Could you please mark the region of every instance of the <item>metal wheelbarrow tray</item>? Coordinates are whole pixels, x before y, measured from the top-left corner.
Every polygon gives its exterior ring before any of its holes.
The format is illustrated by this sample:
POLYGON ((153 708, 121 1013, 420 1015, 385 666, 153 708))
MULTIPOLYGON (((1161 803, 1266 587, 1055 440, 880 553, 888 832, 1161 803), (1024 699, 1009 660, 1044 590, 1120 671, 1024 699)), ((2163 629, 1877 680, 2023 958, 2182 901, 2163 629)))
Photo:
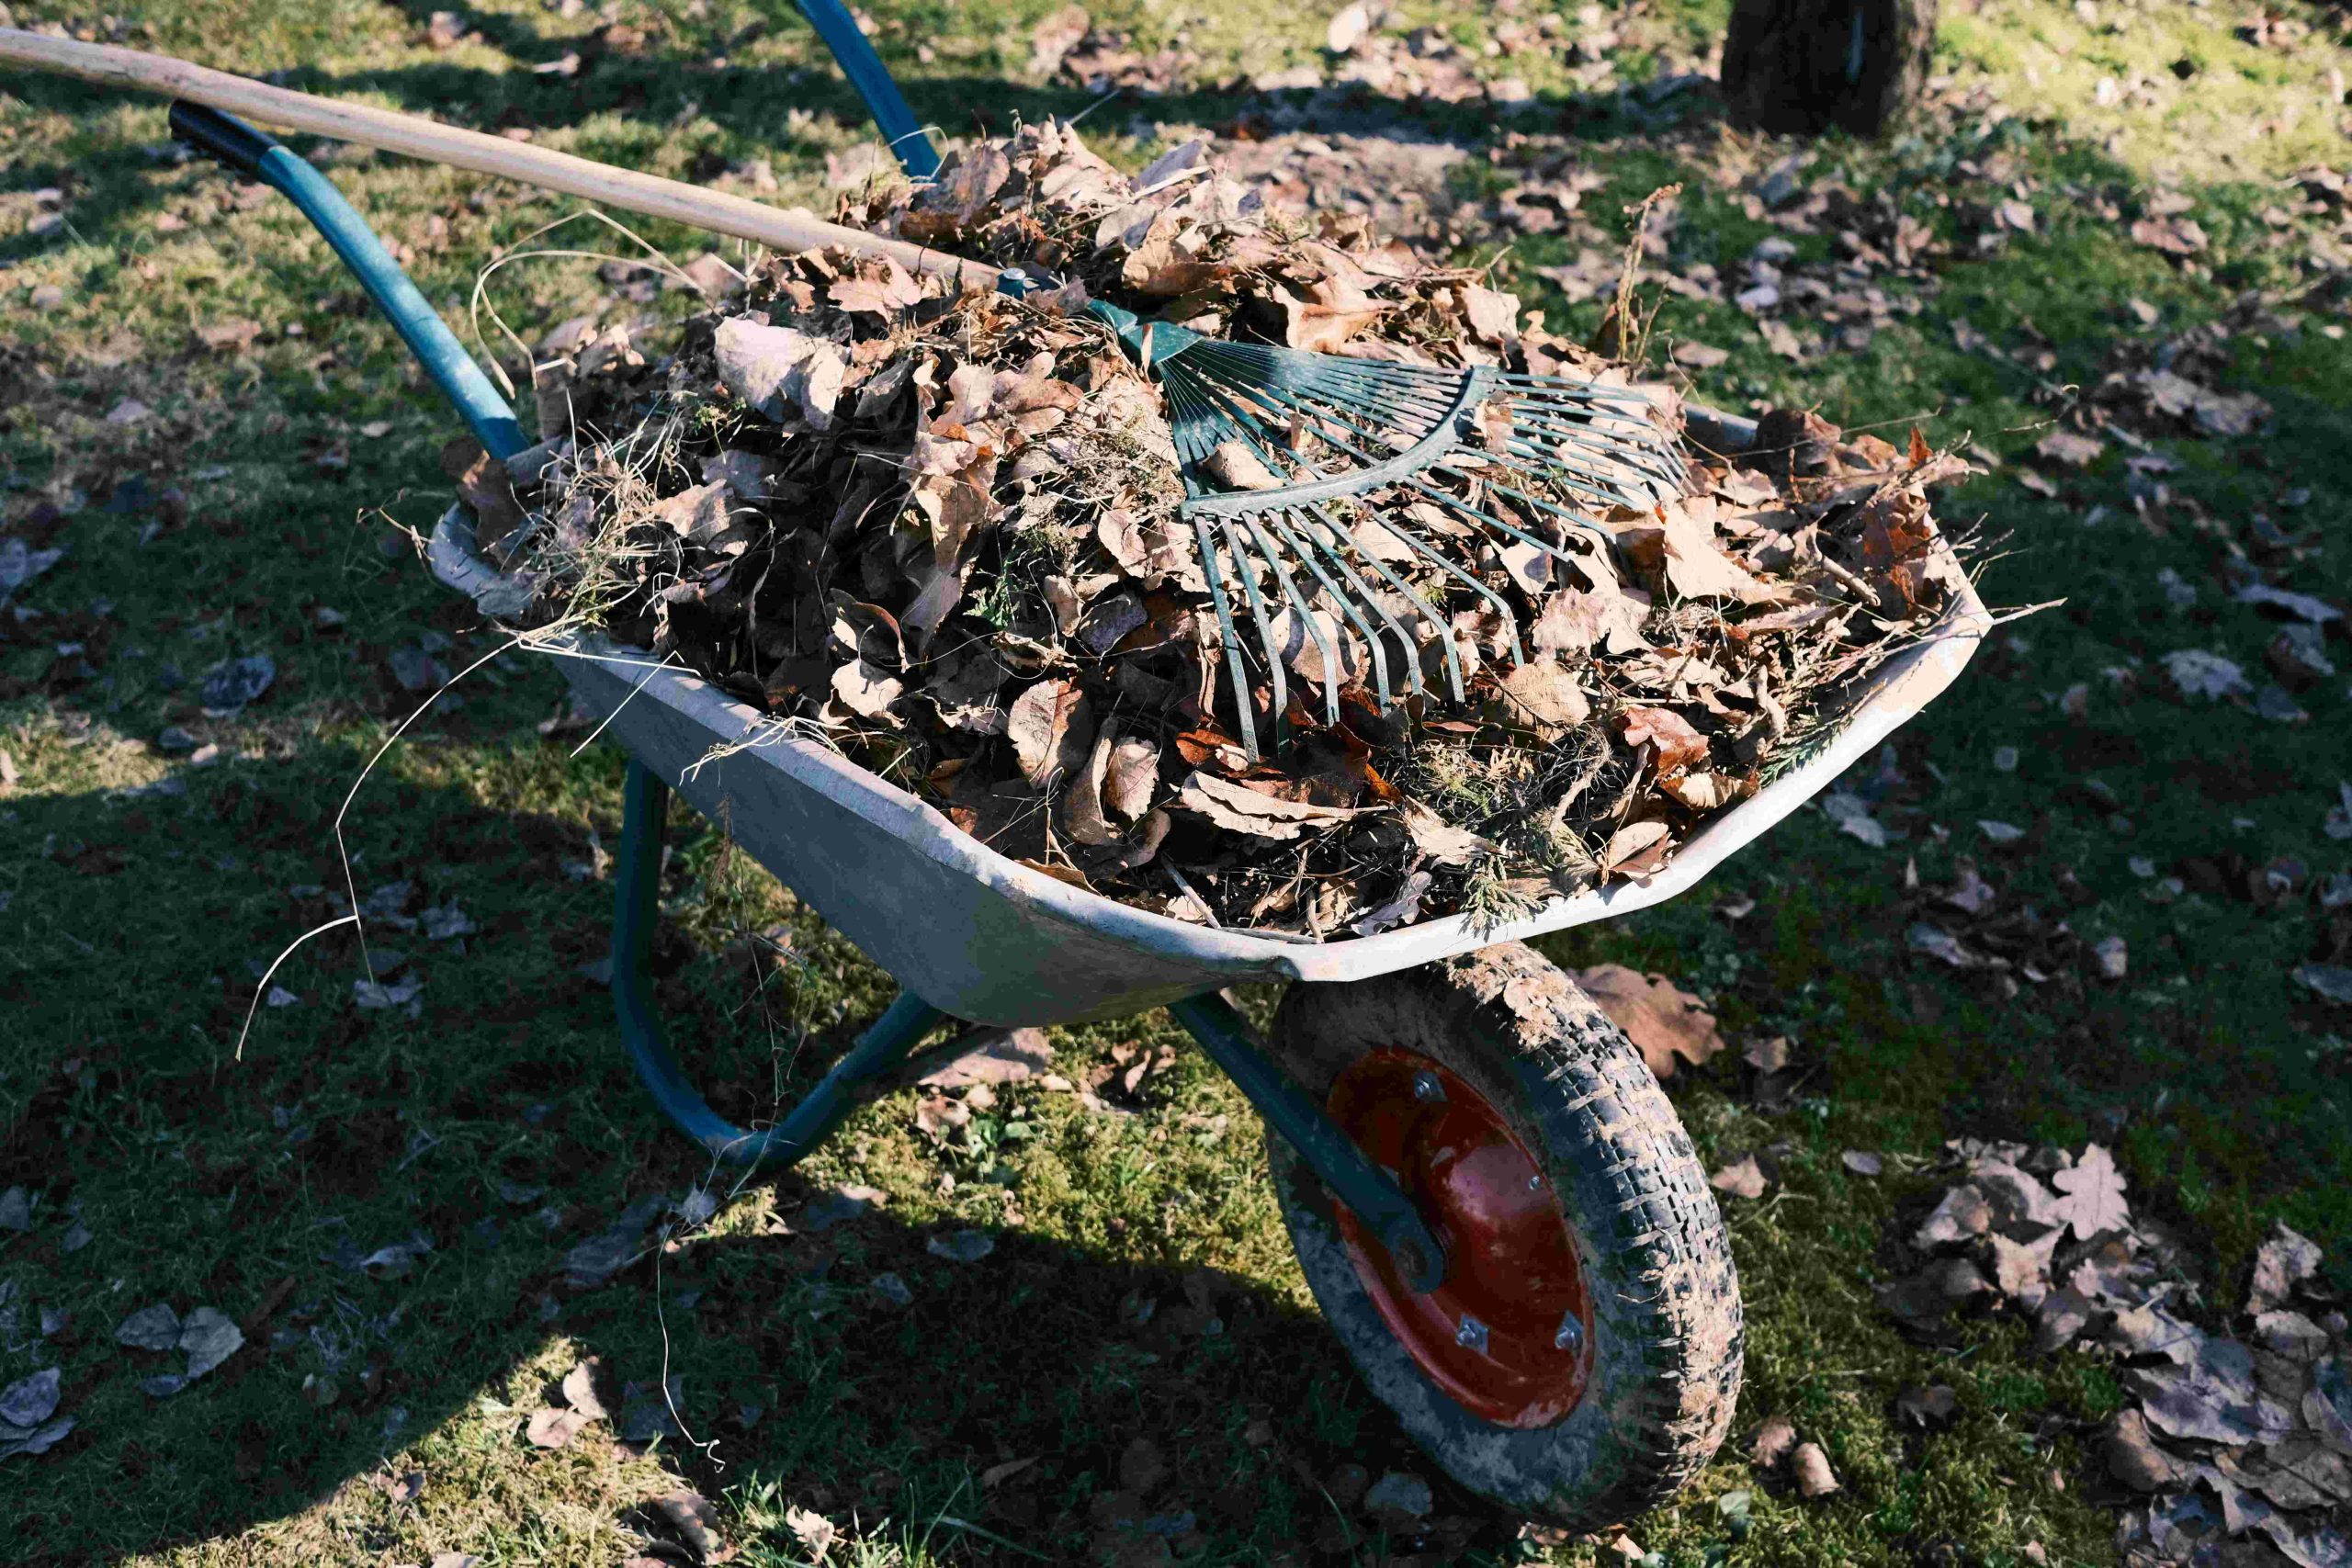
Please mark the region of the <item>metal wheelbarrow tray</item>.
MULTIPOLYGON (((994 852, 922 802, 820 745, 790 737, 703 681, 589 634, 549 646, 573 689, 629 755, 616 863, 613 990, 622 1043, 662 1111, 717 1156, 750 1163, 801 1158, 940 1025, 1034 1025, 1093 1019, 1164 1003, 1263 1116, 1271 1175, 1307 1283, 1367 1383, 1411 1437, 1463 1484, 1506 1506, 1589 1530, 1664 1501, 1706 1461, 1730 1425, 1740 1377, 1743 1330, 1729 1239, 1693 1147, 1638 1051, 1562 973, 1516 940, 1652 905, 1684 890, 1820 790, 1952 682, 1992 621, 1965 582, 1937 633, 1882 664, 1814 754, 1696 833, 1657 876, 1553 901, 1528 919, 1490 929, 1460 915, 1369 937, 1323 942, 1186 924, 1072 887, 994 852), (779 1122, 753 1129, 732 1125, 704 1102, 661 1034, 645 974, 668 796, 673 787, 903 984, 903 993, 779 1122), (1218 992, 1251 980, 1294 981, 1262 1038, 1218 992)), ((510 409, 332 184, 285 148, 222 114, 179 105, 172 123, 182 138, 288 195, 320 229, 492 455, 503 461, 527 446, 510 409)), ((470 525, 453 508, 431 541, 432 570, 486 610, 520 607, 515 592, 476 552, 470 525)), ((1719 450, 1746 446, 1752 424, 1704 414, 1693 434, 1719 450)))
MULTIPOLYGON (((1805 803, 1943 692, 1963 669, 1990 619, 1972 585, 1935 636, 1892 656, 1869 681, 1816 753, 1697 829, 1657 875, 1552 900, 1529 917, 1493 927, 1459 914, 1374 935, 1324 942, 1187 923, 1072 886, 999 853, 958 829, 934 808, 817 742, 777 734, 745 746, 769 720, 686 671, 645 669, 646 655, 588 634, 551 649, 581 700, 624 746, 840 931, 927 1002, 957 1019, 1004 1026, 1048 1025, 1134 1011, 1242 981, 1352 982, 1633 911, 1677 896, 1805 803)), ((444 583, 479 597, 495 593, 503 581, 473 550, 470 525, 454 510, 435 531, 430 561, 444 583)), ((1702 412, 1693 419, 1718 449, 1738 449, 1752 436, 1753 422, 1702 412)))

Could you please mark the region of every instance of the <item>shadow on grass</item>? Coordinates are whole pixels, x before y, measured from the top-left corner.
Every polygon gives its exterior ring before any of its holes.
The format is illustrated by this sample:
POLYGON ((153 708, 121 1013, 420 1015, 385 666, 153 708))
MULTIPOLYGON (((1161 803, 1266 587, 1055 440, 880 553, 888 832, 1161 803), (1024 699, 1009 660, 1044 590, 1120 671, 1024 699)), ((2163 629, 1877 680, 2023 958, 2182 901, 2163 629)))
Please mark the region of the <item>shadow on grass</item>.
MULTIPOLYGON (((0 1059, 11 1098, 0 1181, 33 1191, 36 1225, 0 1245, 17 1303, 67 1314, 40 1359, 63 1367, 71 1438, 0 1475, 15 1526, 0 1561, 62 1563, 113 1560, 222 1540, 329 1505, 337 1530, 390 1551, 401 1509, 370 1483, 402 1449, 437 1464, 484 1442, 530 1457, 547 1494, 616 1517, 639 1495, 566 1476, 573 1457, 531 1454, 520 1427, 577 1357, 600 1356, 616 1416, 633 1383, 640 1414, 668 1369, 692 1443, 672 1438, 663 1461, 697 1487, 921 1527, 944 1512, 1059 1557, 1084 1543, 1093 1498, 1134 1483, 1141 1442, 1166 1466, 1144 1510, 1169 1535, 1202 1530, 1227 1552, 1273 1551, 1329 1525, 1318 1482, 1343 1462, 1437 1474, 1363 1393, 1319 1317, 1252 1279, 1185 1265, 1181 1246, 1114 1217, 1101 1248, 981 1222, 992 1250, 966 1263, 931 1250, 971 1218, 879 1211, 818 1231, 791 1218, 824 1177, 767 1173, 748 1201, 782 1217, 646 1253, 607 1285, 576 1289, 565 1257, 635 1201, 712 1180, 706 1156, 660 1119, 624 1065, 605 993, 572 972, 599 942, 608 884, 562 885, 549 863, 580 851, 577 824, 484 807, 470 791, 383 780, 360 887, 400 874, 424 885, 413 903, 459 902, 478 928, 459 946, 379 922, 369 940, 424 983, 416 1018, 352 1005, 358 944, 345 931, 306 946, 275 977, 298 1004, 261 1010, 242 1060, 230 1057, 258 959, 326 908, 313 890, 287 904, 263 865, 317 844, 344 774, 328 756, 182 773, 184 795, 17 796, 8 832, 46 847, 11 900, 28 939, 0 973, 0 1007, 34 1028, 0 1059), (164 1400, 138 1386, 179 1360, 116 1345, 115 1325, 155 1300, 240 1319, 247 1343, 219 1370, 164 1400), (211 964, 235 977, 192 997, 164 988, 211 964), (1034 1461, 986 1489, 981 1472, 1034 1461)), ((707 959, 674 967, 661 996, 685 1053, 735 1115, 789 1099, 872 1013, 880 980, 837 941, 806 919, 811 991, 786 1006, 843 1020, 804 1042, 780 1087, 756 1023, 707 959)), ((1105 1157, 1099 1133, 1067 1097, 1012 1087, 1080 1164, 1105 1157)), ((1136 1141, 1090 1179, 1136 1180, 1155 1158, 1136 1141)), ((904 1138, 902 1115, 854 1120, 849 1144, 904 1138)), ((1179 1181, 1146 1196, 1144 1213, 1204 1199, 1179 1181)), ((1476 1511, 1441 1488, 1442 1511, 1476 1511)))

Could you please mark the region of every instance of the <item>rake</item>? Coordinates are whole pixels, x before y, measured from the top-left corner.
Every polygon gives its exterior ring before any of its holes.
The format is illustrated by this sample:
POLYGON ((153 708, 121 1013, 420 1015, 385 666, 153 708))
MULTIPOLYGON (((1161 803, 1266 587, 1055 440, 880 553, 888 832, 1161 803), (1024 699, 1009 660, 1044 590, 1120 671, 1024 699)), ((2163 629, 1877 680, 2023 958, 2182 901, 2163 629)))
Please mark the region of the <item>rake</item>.
POLYGON ((1407 518, 1415 506, 1430 507, 1474 543, 1523 546, 1570 566, 1589 582, 1608 565, 1564 546, 1581 530, 1589 551, 1611 539, 1584 508, 1646 508, 1679 491, 1685 475, 1672 439, 1647 417, 1650 400, 1638 391, 1569 378, 1503 372, 1487 367, 1446 370, 1219 340, 1095 300, 1088 306, 1162 386, 1188 499, 1182 502, 1209 592, 1247 754, 1257 760, 1252 684, 1232 601, 1237 587, 1255 630, 1279 745, 1290 698, 1270 590, 1317 647, 1326 723, 1340 722, 1341 657, 1295 568, 1303 570, 1364 643, 1377 707, 1385 713, 1399 696, 1389 668, 1390 638, 1400 648, 1403 694, 1428 695, 1419 651, 1432 642, 1442 649, 1448 703, 1463 705, 1469 671, 1454 624, 1360 537, 1366 525, 1395 540, 1405 561, 1422 564, 1467 589, 1498 615, 1514 663, 1526 659, 1512 606, 1472 566, 1407 518), (1259 488, 1234 488, 1236 469, 1251 473, 1259 488))
MULTIPOLYGON (((1259 759, 1257 702, 1235 601, 1246 607, 1268 688, 1273 743, 1284 741, 1291 697, 1276 619, 1288 612, 1319 652, 1324 719, 1340 721, 1343 660, 1316 601, 1325 601, 1363 642, 1378 710, 1430 693, 1421 651, 1440 648, 1447 705, 1464 704, 1472 671, 1454 624, 1363 536, 1367 527, 1396 542, 1393 558, 1459 585, 1495 613, 1514 663, 1526 658, 1512 606, 1481 573, 1488 548, 1527 547, 1559 560, 1599 587, 1609 538, 1593 512, 1620 505, 1643 510, 1680 491, 1684 470, 1673 440, 1647 417, 1649 400, 1632 389, 1476 367, 1453 371, 1216 339, 1097 300, 1087 307, 1164 389, 1187 498, 1182 504, 1207 586, 1246 755, 1259 759), (1442 544, 1420 513, 1443 520, 1442 544), (1253 489, 1231 483, 1237 468, 1247 471, 1253 489)), ((1023 276, 734 197, 387 110, 316 97, 161 56, 0 28, 0 61, 176 97, 303 131, 494 175, 791 250, 832 246, 892 257, 910 268, 959 275, 1018 296, 1032 286, 1023 276)), ((939 160, 839 0, 798 0, 883 126, 903 165, 919 179, 934 174, 939 160)))

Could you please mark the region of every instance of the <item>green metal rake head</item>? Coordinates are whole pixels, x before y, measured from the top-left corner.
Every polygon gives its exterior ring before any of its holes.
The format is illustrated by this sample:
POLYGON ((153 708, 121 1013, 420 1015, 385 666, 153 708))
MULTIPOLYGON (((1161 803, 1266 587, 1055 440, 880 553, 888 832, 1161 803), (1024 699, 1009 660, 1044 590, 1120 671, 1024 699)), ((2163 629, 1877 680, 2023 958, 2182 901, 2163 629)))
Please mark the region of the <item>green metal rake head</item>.
POLYGON ((1213 339, 1095 300, 1089 307, 1163 386, 1188 498, 1183 503, 1216 613, 1246 751, 1258 757, 1249 660, 1233 609, 1234 587, 1247 608, 1271 695, 1275 744, 1282 741, 1289 690, 1274 621, 1287 608, 1318 647, 1326 722, 1339 722, 1341 660, 1315 608, 1318 598, 1355 630, 1365 647, 1376 704, 1385 712, 1400 694, 1428 694, 1419 651, 1432 641, 1442 649, 1448 704, 1464 703, 1467 665, 1453 622, 1381 557, 1429 567, 1475 595, 1499 616, 1515 662, 1526 658, 1511 605, 1478 572, 1470 543, 1528 547, 1590 573, 1610 569, 1564 547, 1578 529, 1602 552, 1610 538, 1581 508, 1648 507, 1680 491, 1685 472, 1672 439, 1647 417, 1650 400, 1633 389, 1479 367, 1450 371, 1213 339), (1453 525, 1442 539, 1407 515, 1424 503, 1453 525), (1357 532, 1369 524, 1395 539, 1401 550, 1366 550, 1357 532), (1273 488, 1235 489, 1226 482, 1243 465, 1273 488), (1391 677, 1391 649, 1402 652, 1400 680, 1391 677))

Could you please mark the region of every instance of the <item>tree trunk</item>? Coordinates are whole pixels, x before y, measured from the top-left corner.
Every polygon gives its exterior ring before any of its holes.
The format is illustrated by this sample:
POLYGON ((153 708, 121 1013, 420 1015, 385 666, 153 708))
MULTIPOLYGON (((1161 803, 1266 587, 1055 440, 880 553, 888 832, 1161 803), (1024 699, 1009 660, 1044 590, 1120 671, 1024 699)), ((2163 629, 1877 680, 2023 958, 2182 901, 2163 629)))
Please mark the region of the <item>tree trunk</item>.
POLYGON ((1724 50, 1721 86, 1734 122, 1772 133, 1812 135, 1838 127, 1865 137, 1879 134, 1916 98, 1928 73, 1939 0, 1735 0, 1724 50))

